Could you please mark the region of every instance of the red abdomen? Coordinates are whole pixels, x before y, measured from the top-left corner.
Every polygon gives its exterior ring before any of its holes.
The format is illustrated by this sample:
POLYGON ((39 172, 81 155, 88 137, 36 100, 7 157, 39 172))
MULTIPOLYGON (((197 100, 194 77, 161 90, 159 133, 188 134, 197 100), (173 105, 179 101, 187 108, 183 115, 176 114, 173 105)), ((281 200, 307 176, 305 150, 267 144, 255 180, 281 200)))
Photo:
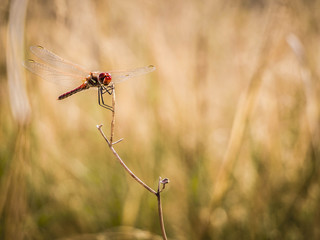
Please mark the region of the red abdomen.
POLYGON ((84 83, 83 84, 76 88, 70 91, 63 94, 58 97, 58 100, 61 100, 66 98, 72 95, 81 91, 89 88, 88 84, 84 83))

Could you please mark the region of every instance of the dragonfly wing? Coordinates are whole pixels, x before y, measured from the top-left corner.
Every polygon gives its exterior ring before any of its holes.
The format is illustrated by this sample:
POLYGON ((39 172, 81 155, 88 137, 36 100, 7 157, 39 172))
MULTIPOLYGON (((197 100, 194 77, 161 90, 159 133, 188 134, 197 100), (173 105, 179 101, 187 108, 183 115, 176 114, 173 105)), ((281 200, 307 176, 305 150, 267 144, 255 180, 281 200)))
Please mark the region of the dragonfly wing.
POLYGON ((57 69, 74 75, 83 76, 88 74, 90 72, 85 70, 85 69, 78 65, 70 62, 60 57, 52 52, 41 46, 31 46, 30 48, 31 52, 42 60, 46 63, 57 69))
POLYGON ((137 68, 132 70, 126 71, 111 71, 110 73, 112 77, 112 79, 111 83, 115 83, 116 84, 122 82, 131 78, 134 77, 143 75, 153 71, 156 69, 153 65, 149 65, 149 66, 137 68))
POLYGON ((35 74, 48 81, 55 83, 59 82, 60 84, 70 86, 74 86, 75 84, 79 84, 80 79, 81 80, 85 80, 85 76, 80 77, 80 76, 68 73, 63 72, 59 70, 52 68, 52 67, 42 63, 37 62, 33 60, 29 60, 24 62, 24 66, 30 71, 35 74))

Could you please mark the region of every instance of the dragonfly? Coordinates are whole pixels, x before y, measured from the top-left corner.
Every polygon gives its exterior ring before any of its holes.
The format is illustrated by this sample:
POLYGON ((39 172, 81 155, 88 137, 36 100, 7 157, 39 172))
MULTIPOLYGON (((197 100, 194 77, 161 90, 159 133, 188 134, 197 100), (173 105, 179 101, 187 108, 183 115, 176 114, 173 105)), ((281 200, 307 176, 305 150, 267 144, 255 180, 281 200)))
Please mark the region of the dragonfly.
POLYGON ((155 70, 155 66, 151 65, 126 71, 112 71, 102 72, 98 71, 92 72, 88 71, 81 66, 64 59, 52 52, 41 46, 31 46, 30 51, 37 57, 42 60, 42 62, 31 59, 24 62, 24 65, 28 70, 44 79, 55 83, 59 82, 62 84, 78 84, 78 87, 64 93, 58 97, 58 100, 62 100, 84 90, 94 87, 98 88, 98 102, 101 107, 113 111, 113 108, 105 103, 103 97, 105 93, 112 94, 114 87, 114 85, 132 78, 135 77, 147 74, 155 70))

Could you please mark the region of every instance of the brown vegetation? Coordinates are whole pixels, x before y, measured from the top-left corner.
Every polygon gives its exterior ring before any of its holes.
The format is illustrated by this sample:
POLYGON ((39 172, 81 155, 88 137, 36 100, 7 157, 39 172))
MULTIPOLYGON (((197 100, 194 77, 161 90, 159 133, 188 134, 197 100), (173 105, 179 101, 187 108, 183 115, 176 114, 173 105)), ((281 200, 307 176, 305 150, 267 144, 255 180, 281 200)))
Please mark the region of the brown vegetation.
POLYGON ((104 233, 112 239, 119 233, 124 239, 152 239, 161 234, 157 212, 157 203, 151 195, 129 177, 115 160, 96 128, 97 124, 109 125, 112 113, 97 106, 97 91, 89 90, 61 101, 55 100, 62 93, 71 89, 46 82, 25 71, 20 63, 29 56, 28 46, 40 44, 67 59, 93 70, 123 70, 153 64, 158 68, 155 72, 117 85, 117 119, 114 139, 125 138, 114 147, 132 170, 150 186, 157 186, 158 176, 170 178, 170 183, 161 197, 168 239, 320 239, 319 136, 319 48, 320 1, 255 1, 251 0, 237 1, 150 1, 142 0, 120 1, 59 0, 53 1, 29 0, 25 19, 22 0, 13 8, 14 1, 2 0, 0 8, 0 125, 0 239, 49 239, 70 237, 80 235, 85 239, 93 239, 104 233))

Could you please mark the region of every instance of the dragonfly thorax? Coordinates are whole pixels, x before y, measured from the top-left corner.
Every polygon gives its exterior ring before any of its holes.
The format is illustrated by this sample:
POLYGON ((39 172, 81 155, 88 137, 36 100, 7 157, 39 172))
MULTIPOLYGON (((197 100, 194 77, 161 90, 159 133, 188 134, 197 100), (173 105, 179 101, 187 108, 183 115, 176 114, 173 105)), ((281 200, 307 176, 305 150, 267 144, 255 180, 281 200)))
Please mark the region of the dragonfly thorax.
POLYGON ((96 74, 92 73, 86 78, 86 82, 92 87, 98 87, 102 85, 107 86, 108 86, 111 81, 111 75, 112 74, 103 72, 104 73, 100 73, 98 77, 96 74))
POLYGON ((86 79, 86 81, 90 87, 97 87, 101 86, 102 83, 100 83, 98 77, 95 75, 91 73, 91 75, 89 75, 86 79))

